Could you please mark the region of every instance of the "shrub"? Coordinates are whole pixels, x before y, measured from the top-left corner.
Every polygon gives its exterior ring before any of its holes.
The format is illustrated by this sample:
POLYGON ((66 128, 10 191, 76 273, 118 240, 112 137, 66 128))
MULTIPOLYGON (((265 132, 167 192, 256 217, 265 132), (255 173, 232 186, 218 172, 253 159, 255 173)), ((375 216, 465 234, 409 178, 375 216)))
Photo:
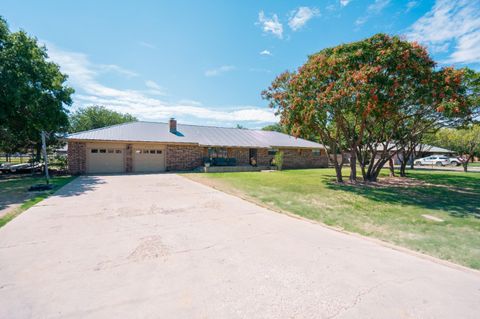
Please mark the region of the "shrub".
POLYGON ((283 164, 283 152, 280 151, 276 153, 274 157, 274 164, 277 168, 278 170, 282 170, 283 164))

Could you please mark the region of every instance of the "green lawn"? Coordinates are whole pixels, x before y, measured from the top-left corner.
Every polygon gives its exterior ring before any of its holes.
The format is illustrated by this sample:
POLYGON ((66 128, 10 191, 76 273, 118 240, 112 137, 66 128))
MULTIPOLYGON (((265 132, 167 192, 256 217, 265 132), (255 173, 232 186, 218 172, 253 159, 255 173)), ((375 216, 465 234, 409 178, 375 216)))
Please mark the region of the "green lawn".
MULTIPOLYGON (((413 171, 409 171, 409 176, 413 178, 409 186, 388 186, 376 187, 360 185, 341 185, 334 183, 334 169, 311 169, 264 173, 253 172, 243 173, 188 174, 187 177, 206 183, 227 191, 240 193, 251 199, 276 208, 352 232, 373 237, 473 268, 480 269, 480 203, 480 173, 413 171), (422 217, 423 213, 443 219, 443 222, 435 222, 422 217)), ((344 174, 349 174, 346 168, 344 174)))
POLYGON ((29 193, 28 188, 33 185, 44 183, 44 178, 39 176, 32 177, 30 176, 19 176, 14 178, 4 179, 0 179, 0 209, 9 203, 21 204, 20 206, 4 215, 0 216, 0 227, 3 226, 21 213, 37 203, 48 197, 60 188, 74 179, 74 176, 57 176, 52 178, 51 182, 54 186, 53 190, 29 193))

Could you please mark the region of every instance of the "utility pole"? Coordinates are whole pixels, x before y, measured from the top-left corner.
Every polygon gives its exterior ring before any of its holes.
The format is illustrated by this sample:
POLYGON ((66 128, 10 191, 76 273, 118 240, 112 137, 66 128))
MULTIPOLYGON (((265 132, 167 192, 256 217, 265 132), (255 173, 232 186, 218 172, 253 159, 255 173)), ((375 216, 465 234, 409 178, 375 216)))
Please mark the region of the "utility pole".
POLYGON ((46 135, 45 131, 42 131, 41 134, 42 148, 42 152, 43 154, 45 167, 44 168, 45 172, 46 184, 49 185, 49 180, 48 163, 48 159, 46 145, 46 139, 45 135, 46 135))

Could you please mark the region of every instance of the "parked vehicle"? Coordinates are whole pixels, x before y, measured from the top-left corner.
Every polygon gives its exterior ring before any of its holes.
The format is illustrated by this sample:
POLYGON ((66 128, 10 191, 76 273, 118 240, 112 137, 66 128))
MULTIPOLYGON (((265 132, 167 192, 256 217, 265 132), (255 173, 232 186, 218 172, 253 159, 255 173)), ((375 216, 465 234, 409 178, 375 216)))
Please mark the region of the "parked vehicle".
POLYGON ((451 157, 450 159, 449 157, 450 163, 450 165, 453 166, 459 166, 463 164, 465 160, 461 157, 451 157))
POLYGON ((35 171, 41 171, 43 168, 43 164, 39 163, 34 163, 33 166, 29 163, 16 164, 4 163, 0 166, 0 171, 4 173, 21 173, 28 172, 32 171, 32 169, 35 171))
POLYGON ((451 165, 451 161, 449 157, 442 155, 433 155, 423 158, 414 160, 414 165, 421 166, 425 165, 429 165, 442 166, 451 165))

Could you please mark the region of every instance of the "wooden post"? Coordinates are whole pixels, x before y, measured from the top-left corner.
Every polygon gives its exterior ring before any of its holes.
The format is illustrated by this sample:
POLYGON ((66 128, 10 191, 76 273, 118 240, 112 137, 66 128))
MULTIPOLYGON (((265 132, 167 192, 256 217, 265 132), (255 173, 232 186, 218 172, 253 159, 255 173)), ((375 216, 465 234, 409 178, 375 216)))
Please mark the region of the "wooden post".
POLYGON ((48 163, 48 158, 47 154, 46 145, 45 131, 42 131, 41 133, 42 147, 42 151, 44 159, 45 168, 45 176, 47 185, 49 184, 49 180, 48 163))

